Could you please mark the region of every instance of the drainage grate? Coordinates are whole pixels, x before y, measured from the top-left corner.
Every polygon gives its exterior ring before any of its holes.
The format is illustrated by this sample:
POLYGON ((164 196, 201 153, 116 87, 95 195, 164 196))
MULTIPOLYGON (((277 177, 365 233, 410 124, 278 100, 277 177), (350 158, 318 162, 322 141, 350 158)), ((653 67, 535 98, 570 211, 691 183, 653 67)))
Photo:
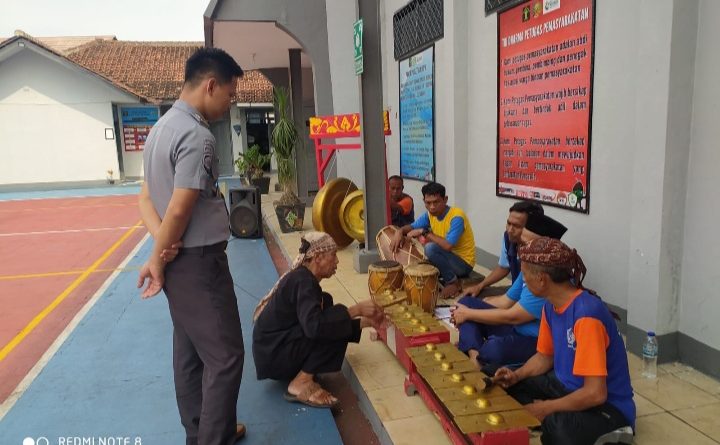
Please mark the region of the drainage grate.
POLYGON ((443 37, 444 33, 443 0, 413 0, 393 15, 394 55, 396 60, 402 59, 415 52, 430 43, 443 37))

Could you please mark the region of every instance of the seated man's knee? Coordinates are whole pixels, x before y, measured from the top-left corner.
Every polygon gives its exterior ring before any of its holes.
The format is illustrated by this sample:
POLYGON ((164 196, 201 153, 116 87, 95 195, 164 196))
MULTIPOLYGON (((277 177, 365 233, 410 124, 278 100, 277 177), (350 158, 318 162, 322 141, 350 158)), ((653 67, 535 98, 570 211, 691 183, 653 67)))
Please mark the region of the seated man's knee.
POLYGON ((426 244, 425 244, 424 248, 425 254, 429 259, 431 259, 442 253, 442 248, 436 243, 431 242, 426 244))
POLYGON ((541 440, 543 444, 564 445, 578 445, 578 435, 577 426, 573 418, 573 413, 565 412, 556 412, 545 417, 542 422, 542 436, 541 440))
POLYGON ((478 299, 469 295, 466 295, 458 300, 458 303, 462 304, 469 307, 473 308, 478 300, 478 299))
POLYGON ((506 364, 507 361, 503 349, 503 344, 500 342, 491 339, 486 341, 480 350, 478 358, 483 363, 490 364, 488 363, 497 364, 506 364))
POLYGON ((475 309, 496 309, 496 307, 486 302, 483 299, 467 295, 458 300, 458 302, 470 308, 475 309))

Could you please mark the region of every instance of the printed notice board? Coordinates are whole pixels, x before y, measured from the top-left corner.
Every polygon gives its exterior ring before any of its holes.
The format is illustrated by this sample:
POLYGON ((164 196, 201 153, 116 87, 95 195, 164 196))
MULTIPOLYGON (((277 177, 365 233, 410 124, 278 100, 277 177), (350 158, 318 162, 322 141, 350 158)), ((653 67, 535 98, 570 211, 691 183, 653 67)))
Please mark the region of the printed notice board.
POLYGON ((122 138, 125 151, 140 151, 144 149, 145 142, 153 125, 156 123, 159 117, 159 110, 157 107, 150 106, 146 107, 120 107, 120 113, 122 132, 122 138))
POLYGON ((594 0, 532 0, 498 14, 498 129, 497 152, 497 195, 540 201, 544 203, 585 213, 589 213, 589 184, 594 32, 594 0))
POLYGON ((435 181, 434 118, 434 47, 430 47, 399 62, 400 126, 400 172, 402 177, 427 181, 435 181))

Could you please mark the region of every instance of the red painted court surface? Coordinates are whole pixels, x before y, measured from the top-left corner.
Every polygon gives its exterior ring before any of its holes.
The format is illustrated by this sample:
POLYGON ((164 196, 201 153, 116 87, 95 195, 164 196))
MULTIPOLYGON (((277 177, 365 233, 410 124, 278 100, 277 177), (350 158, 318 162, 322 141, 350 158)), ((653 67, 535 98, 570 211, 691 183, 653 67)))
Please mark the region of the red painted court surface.
POLYGON ((10 201, 0 201, 0 404, 7 398, 77 313, 89 300, 147 232, 141 225, 136 195, 96 197, 10 201))

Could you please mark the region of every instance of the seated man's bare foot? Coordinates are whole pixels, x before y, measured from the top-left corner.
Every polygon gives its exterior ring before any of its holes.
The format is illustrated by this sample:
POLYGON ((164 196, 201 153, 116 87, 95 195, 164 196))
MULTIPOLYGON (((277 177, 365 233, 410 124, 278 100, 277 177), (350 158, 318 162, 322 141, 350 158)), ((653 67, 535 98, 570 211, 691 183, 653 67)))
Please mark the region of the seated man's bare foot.
POLYGON ((483 289, 483 287, 479 285, 481 284, 475 284, 477 285, 472 285, 468 286, 463 289, 463 293, 466 295, 470 295, 474 297, 477 297, 483 289))
POLYGON ((472 349, 468 351, 469 360, 476 366, 479 371, 482 367, 479 361, 478 360, 479 352, 475 350, 472 349))
POLYGON ((454 298, 458 295, 461 289, 457 279, 456 281, 446 284, 444 288, 442 289, 440 297, 445 299, 454 298))

